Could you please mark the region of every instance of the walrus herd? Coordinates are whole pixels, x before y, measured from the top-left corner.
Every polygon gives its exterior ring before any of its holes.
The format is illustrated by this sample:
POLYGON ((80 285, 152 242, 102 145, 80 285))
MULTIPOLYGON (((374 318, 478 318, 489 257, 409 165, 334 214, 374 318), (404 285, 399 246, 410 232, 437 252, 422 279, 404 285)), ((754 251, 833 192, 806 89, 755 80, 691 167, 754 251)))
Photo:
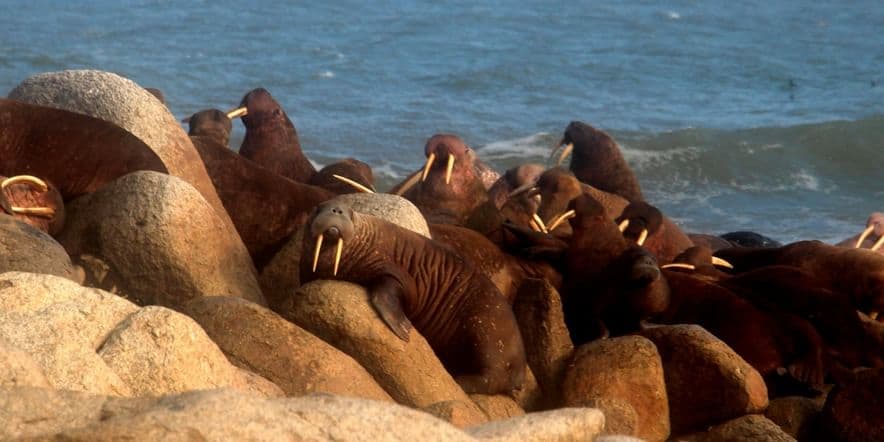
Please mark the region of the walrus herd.
MULTIPOLYGON (((551 154, 552 167, 527 163, 499 174, 482 162, 478 153, 456 134, 432 134, 424 146, 425 163, 389 191, 410 200, 428 220, 432 240, 375 216, 360 213, 333 197, 348 192, 377 192, 371 167, 355 158, 347 158, 317 170, 302 150, 295 125, 266 88, 250 90, 232 110, 206 109, 186 118, 190 137, 226 211, 259 272, 299 229, 303 230, 299 278, 302 285, 317 279, 337 279, 364 285, 377 315, 399 339, 408 341, 412 327, 424 336, 449 372, 467 393, 514 394, 524 384, 527 360, 519 325, 512 307, 520 287, 528 279, 544 279, 560 293, 567 330, 575 345, 636 333, 659 324, 698 324, 719 338, 763 375, 770 395, 819 395, 824 385, 849 382, 859 370, 884 366, 884 213, 874 213, 858 235, 836 246, 808 240, 782 245, 750 231, 720 236, 685 232, 643 195, 639 182, 612 136, 581 121, 570 122, 551 154), (237 152, 228 147, 234 120, 244 123, 246 135, 237 152), (570 154, 568 168, 561 166, 570 154)), ((135 170, 169 171, 163 161, 135 137, 108 121, 4 98, 0 102, 0 211, 53 235, 62 230, 65 203, 135 170)))

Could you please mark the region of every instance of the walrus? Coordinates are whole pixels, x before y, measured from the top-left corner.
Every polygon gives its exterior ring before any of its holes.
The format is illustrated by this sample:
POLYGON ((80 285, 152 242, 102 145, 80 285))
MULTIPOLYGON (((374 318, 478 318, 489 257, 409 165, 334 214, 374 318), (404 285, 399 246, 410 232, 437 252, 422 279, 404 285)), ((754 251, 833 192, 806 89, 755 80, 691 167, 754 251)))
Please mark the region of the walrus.
POLYGON ((335 194, 321 188, 293 181, 275 173, 237 154, 219 142, 225 138, 223 119, 228 119, 224 113, 218 110, 199 111, 189 122, 192 141, 224 206, 259 271, 284 243, 301 225, 305 224, 314 207, 321 202, 333 198, 335 194))
POLYGON ((764 235, 750 231, 736 231, 720 235, 721 238, 729 242, 734 246, 743 247, 764 247, 766 248, 781 247, 783 244, 764 235))
POLYGON ((627 205, 621 213, 615 220, 620 230, 627 239, 634 241, 637 245, 642 246, 648 237, 658 231, 662 225, 663 219, 662 213, 655 207, 643 201, 635 201, 627 205))
POLYGON ((307 183, 322 188, 338 194, 343 194, 370 191, 375 192, 373 171, 370 166, 363 162, 352 158, 345 158, 324 167, 315 174, 307 183), (355 181, 355 184, 345 182, 345 180, 355 181), (353 187, 357 184, 363 188, 353 187))
POLYGON ((216 109, 206 109, 197 112, 186 119, 189 127, 188 134, 191 137, 201 137, 201 139, 208 139, 217 144, 225 147, 229 145, 229 140, 232 129, 232 123, 230 118, 223 111, 216 109))
POLYGON ((144 89, 155 97, 160 103, 165 104, 166 104, 165 97, 164 93, 159 89, 157 88, 149 87, 144 88, 144 89))
POLYGON ((64 203, 61 194, 53 184, 37 177, 26 175, 7 177, 0 175, 0 210, 51 235, 55 235, 63 228, 65 217, 64 203))
POLYGON ((246 134, 240 147, 239 154, 276 173, 297 182, 306 183, 316 173, 316 169, 303 153, 295 127, 281 107, 265 88, 257 88, 247 93, 243 98, 238 108, 227 113, 231 118, 240 117, 246 129, 246 134))
POLYGON ((527 163, 507 170, 492 186, 488 191, 489 199, 499 211, 501 219, 519 225, 529 225, 533 220, 533 215, 538 211, 540 199, 539 195, 530 196, 520 190, 535 186, 538 179, 545 169, 543 165, 532 163, 527 163))
POLYGON ((486 394, 510 393, 522 384, 525 375, 526 357, 520 333, 512 309, 490 280, 445 247, 416 233, 375 217, 356 212, 339 201, 329 201, 319 205, 310 217, 303 239, 300 278, 302 284, 317 279, 339 279, 363 285, 369 290, 370 301, 381 318, 399 338, 407 341, 412 324, 425 337, 444 365, 466 392, 486 394))
POLYGON ((866 228, 859 234, 836 244, 843 247, 864 248, 884 254, 884 212, 873 212, 869 217, 866 223, 866 228))
POLYGON ((555 164, 559 165, 570 152, 572 156, 569 168, 577 179, 600 190, 618 195, 631 202, 644 200, 637 178, 623 157, 619 147, 612 137, 606 133, 580 121, 572 121, 567 127, 563 137, 555 149, 565 146, 555 164))

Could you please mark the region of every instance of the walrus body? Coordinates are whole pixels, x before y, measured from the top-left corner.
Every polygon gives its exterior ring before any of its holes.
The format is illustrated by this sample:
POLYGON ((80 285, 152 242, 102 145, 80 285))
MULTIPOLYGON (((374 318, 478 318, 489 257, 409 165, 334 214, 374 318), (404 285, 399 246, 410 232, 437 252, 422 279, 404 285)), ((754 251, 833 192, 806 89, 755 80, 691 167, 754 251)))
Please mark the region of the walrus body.
POLYGON ((560 144, 571 145, 573 150, 570 168, 578 180, 606 192, 612 193, 620 196, 631 202, 643 201, 643 196, 637 178, 624 159, 616 142, 608 134, 589 125, 578 121, 573 121, 568 126, 560 144))
POLYGON ((352 185, 344 182, 333 176, 336 175, 354 181, 369 189, 374 190, 374 179, 373 172, 369 165, 361 161, 351 158, 347 158, 328 165, 319 170, 307 183, 322 188, 338 194, 344 194, 362 192, 352 185))
POLYGON ((52 183, 42 180, 37 177, 23 176, 8 178, 0 174, 0 213, 4 212, 51 235, 55 235, 63 228, 65 219, 65 210, 62 196, 58 190, 52 183))
POLYGON ((361 284, 369 290, 372 304, 393 332, 406 341, 412 323, 428 341, 445 366, 468 393, 496 394, 510 392, 522 384, 526 361, 519 329, 510 306, 490 280, 446 247, 413 232, 377 218, 355 212, 341 202, 332 201, 319 205, 310 220, 304 238, 300 274, 302 283, 317 279, 339 279, 361 284), (327 246, 314 256, 320 234, 327 246), (339 268, 334 257, 340 248, 339 268))

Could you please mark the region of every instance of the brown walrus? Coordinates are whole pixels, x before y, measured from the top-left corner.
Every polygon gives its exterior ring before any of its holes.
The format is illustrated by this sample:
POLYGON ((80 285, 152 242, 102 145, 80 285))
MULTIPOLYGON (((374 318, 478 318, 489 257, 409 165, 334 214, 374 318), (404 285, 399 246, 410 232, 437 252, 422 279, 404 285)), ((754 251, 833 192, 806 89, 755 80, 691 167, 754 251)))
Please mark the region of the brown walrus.
POLYGON ((199 154, 225 208, 254 261, 256 268, 260 270, 290 235, 306 222, 311 212, 316 205, 335 196, 333 193, 317 187, 292 181, 260 166, 237 154, 218 141, 224 138, 223 132, 224 124, 215 117, 227 119, 226 114, 216 110, 200 111, 189 121, 191 133, 205 135, 191 135, 191 139, 199 154))
POLYGON ((837 246, 859 248, 864 248, 884 254, 884 213, 880 212, 873 212, 869 217, 866 223, 866 228, 859 234, 845 240, 837 244, 837 246))
POLYGON ((636 176, 626 162, 617 144, 612 137, 606 133, 580 121, 572 121, 567 127, 558 147, 565 146, 556 163, 560 164, 569 153, 573 153, 569 168, 579 180, 600 190, 618 195, 631 202, 641 201, 644 199, 636 176))
POLYGON ((344 194, 368 191, 375 192, 373 171, 369 165, 361 161, 351 158, 345 158, 324 167, 315 174, 307 183, 322 188, 338 194, 344 194), (349 184, 343 180, 351 180, 363 187, 363 189, 355 188, 353 184, 349 184))
POLYGON ((56 187, 50 183, 33 176, 23 175, 12 177, 6 177, 0 174, 0 211, 13 216, 22 221, 53 235, 57 233, 63 228, 65 217, 65 211, 62 196, 56 187))
POLYGON ((521 385, 525 374, 526 358, 519 329, 510 306, 490 280, 447 248, 416 233, 375 217, 358 213, 339 201, 330 201, 319 205, 311 217, 304 235, 300 267, 300 279, 303 284, 316 279, 340 279, 365 286, 370 294, 370 301, 381 318, 398 337, 407 341, 412 324, 421 332, 447 369, 466 392, 487 394, 508 393, 521 385))
POLYGON ((316 173, 316 169, 303 153, 295 127, 286 114, 266 89, 258 88, 247 93, 243 98, 239 108, 228 113, 230 117, 240 116, 246 128, 246 134, 240 147, 239 154, 276 173, 297 182, 306 183, 316 173))
POLYGON ((232 130, 232 123, 230 118, 223 111, 216 109, 205 109, 194 114, 186 119, 189 126, 188 134, 191 138, 196 137, 200 137, 204 140, 208 139, 217 144, 227 147, 229 143, 230 134, 232 130))
POLYGON ((519 192, 523 188, 535 186, 538 179, 545 169, 543 165, 535 163, 527 163, 507 170, 501 177, 488 191, 489 198, 499 210, 502 219, 518 225, 528 225, 532 220, 532 216, 539 209, 540 195, 531 196, 526 193, 519 192))

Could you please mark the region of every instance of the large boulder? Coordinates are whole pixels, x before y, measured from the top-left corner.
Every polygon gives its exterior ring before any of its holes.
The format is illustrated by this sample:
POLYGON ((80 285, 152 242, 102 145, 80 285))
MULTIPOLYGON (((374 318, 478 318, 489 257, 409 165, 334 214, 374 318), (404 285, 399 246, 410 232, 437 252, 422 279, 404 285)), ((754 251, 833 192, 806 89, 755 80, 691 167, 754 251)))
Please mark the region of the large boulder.
MULTIPOLYGON (((278 311, 281 304, 289 297, 293 295, 295 291, 300 285, 300 262, 304 227, 300 227, 280 249, 261 271, 259 282, 271 308, 278 311)), ((378 194, 356 193, 338 196, 333 200, 346 202, 355 211, 378 217, 423 235, 429 238, 430 234, 426 220, 414 204, 402 197, 388 194, 378 194)))
POLYGON ((662 359, 673 434, 681 434, 751 413, 762 413, 768 404, 768 392, 763 379, 757 371, 723 342, 698 325, 655 326, 640 333, 655 344, 662 359))
POLYGON ((20 350, 0 337, 0 387, 32 386, 48 388, 50 385, 41 367, 30 355, 25 352, 20 350))
POLYGON ((81 279, 65 249, 48 234, 11 216, 4 214, 0 210, 0 273, 15 271, 48 274, 64 277, 76 281, 81 279))
POLYGON ((472 403, 468 403, 458 400, 446 400, 448 401, 438 402, 421 408, 421 410, 447 422, 459 428, 467 428, 482 424, 487 421, 487 415, 476 412, 476 404, 472 403))
POLYGON ((526 414, 525 412, 513 398, 505 395, 496 395, 470 394, 469 396, 472 400, 482 411, 488 418, 489 421, 502 420, 514 417, 522 416, 526 414))
POLYGON ((112 73, 95 70, 69 70, 37 74, 27 78, 8 94, 8 98, 27 103, 56 108, 87 115, 111 122, 133 134, 149 146, 162 162, 169 174, 177 176, 195 187, 215 210, 221 222, 233 233, 233 226, 216 192, 195 148, 177 120, 159 100, 135 82, 112 73))
MULTIPOLYGON (((597 340, 578 347, 566 370, 562 388, 564 406, 582 406, 591 400, 606 399, 614 399, 630 405, 637 415, 636 431, 632 435, 651 441, 664 441, 670 435, 669 410, 661 358, 654 344, 647 339, 639 336, 625 336, 609 339, 597 340)), ((606 427, 606 433, 622 433, 622 431, 611 431, 606 427)), ((601 408, 608 416, 607 410, 601 408)))
POLYGON ((419 408, 450 400, 458 400, 468 404, 473 403, 443 366, 427 342, 417 330, 412 329, 408 343, 399 339, 380 318, 368 300, 368 294, 363 287, 348 282, 320 280, 302 286, 283 308, 283 316, 348 354, 365 367, 388 393, 399 403, 419 408))
POLYGON ((851 441, 879 441, 884 440, 884 368, 864 369, 855 374, 855 378, 832 389, 829 393, 820 418, 823 427, 834 440, 851 441))
POLYGON ((54 434, 69 428, 74 428, 88 425, 101 419, 103 405, 108 402, 108 397, 82 392, 41 388, 30 386, 0 386, 0 440, 10 440, 54 434))
POLYGON ((197 321, 231 361, 240 366, 245 367, 271 380, 290 396, 299 396, 316 392, 321 392, 379 400, 392 401, 390 397, 377 383, 367 371, 349 356, 270 310, 240 298, 230 297, 204 297, 195 299, 183 306, 182 310, 197 321))
POLYGON ((255 277, 255 271, 247 251, 236 233, 227 229, 210 205, 192 186, 173 176, 147 171, 126 175, 97 191, 79 198, 68 205, 68 220, 58 239, 71 255, 89 254, 99 257, 122 279, 123 292, 143 305, 155 304, 173 307, 197 296, 238 296, 259 303, 264 302, 255 277))
POLYGON ((766 417, 775 423, 786 433, 799 440, 811 440, 816 430, 816 422, 825 402, 825 396, 813 398, 798 396, 787 396, 770 400, 767 408, 764 413, 766 417))
POLYGON ((794 438, 784 432, 773 422, 763 416, 755 414, 750 414, 709 428, 705 431, 677 438, 678 441, 692 442, 730 442, 735 441, 780 442, 795 442, 794 438))
POLYGON ((504 420, 496 421, 468 429, 468 433, 482 440, 531 442, 566 441, 592 441, 601 433, 605 426, 605 417, 600 410, 588 408, 563 408, 555 410, 528 414, 504 420))

